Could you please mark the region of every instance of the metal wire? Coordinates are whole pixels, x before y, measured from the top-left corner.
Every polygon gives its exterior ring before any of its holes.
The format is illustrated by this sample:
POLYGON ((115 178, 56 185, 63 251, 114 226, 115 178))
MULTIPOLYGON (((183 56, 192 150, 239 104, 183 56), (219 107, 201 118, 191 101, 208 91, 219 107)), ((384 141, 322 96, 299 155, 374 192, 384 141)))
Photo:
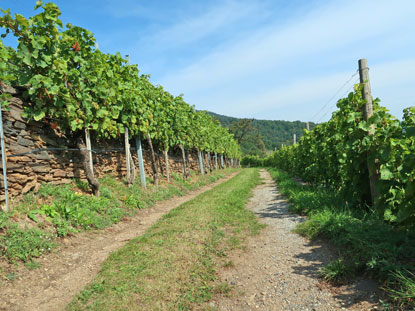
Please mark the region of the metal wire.
MULTIPOLYGON (((357 82, 359 82, 360 78, 358 78, 346 91, 342 96, 339 97, 342 98, 348 94, 352 89, 357 82)), ((325 112, 327 113, 325 113, 316 121, 317 123, 321 121, 331 110, 332 109, 330 109, 325 112)), ((335 104, 329 107, 330 108, 335 107, 337 103, 335 103, 335 104)))
MULTIPOLYGON (((338 94, 359 72, 357 69, 356 72, 353 74, 351 76, 334 94, 323 106, 311 119, 312 120, 313 120, 325 109, 338 94)), ((320 117, 319 121, 321 119, 320 117)), ((317 120, 316 122, 318 122, 317 120)))

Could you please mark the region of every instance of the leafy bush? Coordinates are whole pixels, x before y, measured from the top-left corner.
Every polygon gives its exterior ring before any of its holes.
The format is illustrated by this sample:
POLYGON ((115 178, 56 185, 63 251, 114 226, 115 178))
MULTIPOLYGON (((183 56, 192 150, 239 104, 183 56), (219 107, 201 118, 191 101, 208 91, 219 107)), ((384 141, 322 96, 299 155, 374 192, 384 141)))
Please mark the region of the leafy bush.
POLYGON ((299 213, 308 215, 308 220, 298 225, 294 231, 312 239, 323 237, 329 239, 338 249, 347 261, 332 263, 322 269, 323 276, 330 281, 336 281, 347 274, 360 273, 366 273, 388 285, 387 289, 393 298, 406 305, 410 302, 406 299, 403 295, 411 295, 412 288, 415 288, 415 279, 406 271, 415 271, 413 260, 415 256, 415 233, 409 228, 395 228, 385 221, 381 215, 375 211, 360 209, 349 207, 340 194, 332 191, 332 189, 319 186, 303 185, 296 182, 286 173, 274 169, 270 169, 271 176, 275 179, 282 194, 287 195, 291 203, 290 210, 299 213))
POLYGON ((415 198, 415 107, 405 108, 403 120, 399 121, 388 113, 386 108, 380 106, 378 98, 374 102, 374 113, 368 122, 364 121, 363 111, 365 102, 361 95, 361 87, 356 86, 354 91, 345 98, 339 100, 337 104, 339 110, 335 112, 329 121, 318 125, 311 131, 305 131, 304 135, 296 145, 282 148, 263 161, 263 165, 280 168, 309 183, 331 187, 334 191, 339 192, 350 205, 368 210, 368 206, 373 204, 377 212, 387 221, 395 225, 409 227, 415 225, 415 210, 413 206, 415 198), (369 183, 369 175, 368 162, 373 163, 371 170, 379 173, 376 189, 378 193, 375 203, 372 201, 369 183))

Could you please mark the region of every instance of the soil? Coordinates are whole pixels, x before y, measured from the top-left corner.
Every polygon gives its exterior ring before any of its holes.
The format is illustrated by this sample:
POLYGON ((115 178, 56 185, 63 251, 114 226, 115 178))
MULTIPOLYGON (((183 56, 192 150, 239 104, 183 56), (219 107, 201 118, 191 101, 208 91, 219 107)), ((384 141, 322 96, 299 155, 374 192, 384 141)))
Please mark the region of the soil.
POLYGON ((26 311, 40 310, 44 311, 63 310, 78 292, 93 279, 98 272, 101 265, 110 253, 125 245, 131 239, 142 234, 161 217, 174 208, 221 183, 233 177, 235 173, 226 178, 191 192, 184 196, 173 198, 157 204, 152 208, 141 210, 133 217, 128 218, 124 221, 104 230, 93 233, 89 232, 66 238, 62 242, 62 246, 55 252, 39 258, 40 268, 33 270, 29 270, 23 266, 17 269, 17 278, 12 281, 5 281, 0 284, 0 311, 26 311))
MULTIPOLYGON (((280 195, 268 172, 260 171, 265 183, 256 187, 247 207, 253 211, 261 221, 267 225, 260 235, 250 238, 247 243, 246 250, 232 253, 225 260, 233 262, 233 267, 223 268, 219 272, 220 281, 229 283, 233 289, 230 294, 224 295, 217 294, 209 304, 215 310, 314 310, 318 311, 335 310, 381 310, 380 306, 377 302, 380 294, 377 284, 371 280, 363 278, 357 280, 352 284, 335 287, 322 281, 318 272, 323 265, 336 258, 333 247, 323 241, 310 241, 290 231, 306 218, 289 213, 287 200, 280 195)), ((226 178, 192 192, 182 197, 177 197, 157 204, 152 208, 142 210, 136 215, 103 231, 84 233, 63 240, 63 245, 58 250, 39 259, 41 266, 35 270, 28 270, 24 267, 20 267, 15 280, 3 282, 0 286, 0 311, 51 310, 63 310, 78 292, 94 278, 103 262, 111 252, 121 247, 131 239, 142 234, 162 216, 174 208, 234 176, 234 174, 226 178)))
POLYGON ((233 267, 223 268, 219 273, 219 282, 226 282, 234 288, 229 294, 217 295, 209 304, 214 310, 282 310, 287 311, 314 310, 318 311, 339 310, 381 310, 381 306, 377 303, 380 293, 378 286, 373 280, 363 278, 356 280, 351 284, 335 287, 322 281, 319 272, 321 267, 337 257, 334 248, 324 241, 311 241, 292 232, 296 225, 306 218, 288 212, 288 200, 279 194, 276 186, 267 171, 261 171, 261 176, 264 180, 264 184, 256 187, 247 207, 255 213, 262 223, 267 225, 260 235, 250 238, 247 243, 246 252, 234 252, 225 260, 233 262, 233 267))

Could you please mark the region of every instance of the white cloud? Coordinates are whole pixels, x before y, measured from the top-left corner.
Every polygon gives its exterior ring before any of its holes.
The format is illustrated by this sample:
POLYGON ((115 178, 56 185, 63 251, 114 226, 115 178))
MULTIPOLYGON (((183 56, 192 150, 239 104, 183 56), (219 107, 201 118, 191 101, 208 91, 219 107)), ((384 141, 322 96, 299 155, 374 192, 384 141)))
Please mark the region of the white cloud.
POLYGON ((415 106, 415 95, 413 91, 415 86, 415 58, 411 58, 402 60, 380 64, 375 64, 371 67, 370 74, 372 93, 374 97, 379 97, 381 100, 381 105, 386 107, 390 110, 391 114, 399 118, 402 118, 402 110, 410 106, 415 106))
POLYGON ((214 6, 210 8, 201 15, 193 16, 185 16, 179 19, 177 23, 150 34, 141 40, 145 42, 157 45, 157 47, 165 49, 170 49, 175 46, 188 44, 201 39, 212 34, 220 32, 223 28, 244 18, 246 18, 256 10, 255 6, 245 3, 233 1, 225 1, 219 6, 214 6))
MULTIPOLYGON (((405 30, 414 29, 415 23, 412 15, 415 9, 415 1, 399 1, 377 0, 375 1, 332 2, 329 6, 316 8, 305 16, 281 27, 280 22, 257 29, 253 34, 238 42, 227 45, 218 46, 203 57, 184 69, 166 74, 160 82, 169 90, 175 93, 185 93, 193 104, 204 106, 213 102, 218 106, 208 105, 216 112, 224 111, 224 105, 237 106, 240 114, 245 111, 250 113, 253 100, 258 109, 262 110, 265 118, 267 110, 283 103, 288 110, 307 101, 317 105, 310 98, 322 97, 320 93, 332 94, 343 81, 334 84, 330 73, 322 74, 319 67, 323 67, 329 62, 333 65, 333 69, 327 71, 335 72, 336 62, 343 63, 352 61, 352 66, 356 66, 359 57, 368 57, 366 53, 371 53, 378 61, 382 60, 382 52, 393 48, 382 44, 396 38, 407 37, 405 30), (266 79, 280 83, 272 87, 256 85, 266 79), (301 72, 301 67, 305 62, 316 71, 301 72), (246 90, 247 81, 252 81, 252 89, 246 90), (293 68, 298 76, 288 76, 293 68), (305 77, 314 76, 321 77, 310 81, 305 77), (286 81, 282 84, 283 76, 287 76, 286 81), (295 96, 287 96, 292 91, 295 96), (223 85, 228 86, 225 91, 223 85)), ((403 40, 395 40, 403 44, 409 44, 403 40)), ((349 71, 353 72, 355 68, 351 67, 349 71)), ((233 109, 226 109, 231 113, 233 109)), ((401 75, 400 80, 405 79, 401 75)))
POLYGON ((351 72, 346 72, 329 75, 319 76, 312 79, 304 79, 282 85, 278 87, 261 93, 251 94, 248 92, 236 98, 229 94, 224 97, 222 93, 218 97, 208 98, 200 103, 203 106, 209 106, 205 109, 213 109, 212 103, 223 98, 227 101, 226 107, 221 107, 219 113, 240 117, 255 117, 261 119, 305 120, 316 121, 335 106, 336 101, 347 92, 356 80, 356 76, 350 80, 351 72), (330 94, 327 89, 334 90, 330 94), (317 114, 316 119, 311 118, 317 114), (343 84, 349 80, 346 86, 343 84))
MULTIPOLYGON (((345 96, 351 91, 354 84, 358 82, 358 74, 352 78, 353 71, 327 75, 323 74, 312 79, 302 79, 281 85, 275 88, 253 94, 248 91, 239 93, 236 97, 232 92, 226 93, 220 92, 199 100, 200 108, 212 110, 222 114, 239 117, 254 117, 262 119, 305 120, 317 122, 327 121, 336 107, 337 100, 345 96), (214 106, 219 101, 227 102, 225 106, 214 106)), ((402 118, 402 109, 415 104, 415 95, 413 95, 413 87, 415 83, 415 58, 376 64, 369 64, 372 89, 373 96, 382 98, 381 105, 386 107, 398 118, 402 118)))

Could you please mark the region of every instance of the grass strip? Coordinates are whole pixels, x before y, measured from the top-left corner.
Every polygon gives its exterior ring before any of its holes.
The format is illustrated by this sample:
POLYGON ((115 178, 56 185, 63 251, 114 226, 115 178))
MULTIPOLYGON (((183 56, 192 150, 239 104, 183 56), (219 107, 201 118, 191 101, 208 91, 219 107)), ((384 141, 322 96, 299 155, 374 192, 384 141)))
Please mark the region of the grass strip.
POLYGON ((225 257, 228 251, 241 246, 245 237, 258 233, 263 226, 259 224, 254 214, 245 208, 247 201, 251 194, 251 190, 260 181, 258 169, 244 169, 240 174, 174 209, 162 218, 143 235, 132 240, 124 247, 115 252, 106 260, 94 281, 83 290, 67 308, 67 310, 186 310, 203 309, 206 302, 212 297, 211 293, 230 288, 222 283, 215 286, 215 274, 217 262, 225 257))
MULTIPOLYGON (((415 308, 415 277, 413 273, 415 269, 414 261, 415 255, 415 235, 412 230, 395 228, 384 222, 382 216, 373 211, 348 207, 347 202, 334 191, 323 187, 307 185, 303 185, 293 180, 291 176, 284 172, 270 167, 269 172, 278 185, 279 192, 288 197, 291 203, 290 208, 292 212, 308 216, 308 221, 299 224, 294 231, 311 239, 322 237, 331 241, 338 249, 340 253, 340 258, 326 265, 322 270, 322 277, 328 281, 339 282, 348 278, 366 273, 383 284, 383 287, 392 299, 393 309, 401 308, 405 310, 415 308)), ((385 301, 385 310, 389 309, 385 301)))
POLYGON ((172 172, 172 180, 170 184, 165 183, 157 187, 149 185, 147 190, 143 190, 138 181, 129 188, 125 182, 109 176, 100 179, 101 187, 101 194, 99 198, 87 193, 88 187, 87 183, 74 180, 71 184, 63 185, 43 184, 37 193, 30 193, 26 195, 18 202, 14 202, 12 211, 8 213, 0 213, 0 258, 10 263, 24 262, 32 266, 37 266, 31 261, 58 246, 59 238, 74 234, 81 231, 93 230, 105 228, 121 221, 123 217, 135 215, 139 209, 153 206, 157 202, 176 196, 183 195, 192 190, 213 182, 235 171, 234 169, 228 169, 213 172, 204 176, 197 175, 185 180, 178 174, 172 172))

